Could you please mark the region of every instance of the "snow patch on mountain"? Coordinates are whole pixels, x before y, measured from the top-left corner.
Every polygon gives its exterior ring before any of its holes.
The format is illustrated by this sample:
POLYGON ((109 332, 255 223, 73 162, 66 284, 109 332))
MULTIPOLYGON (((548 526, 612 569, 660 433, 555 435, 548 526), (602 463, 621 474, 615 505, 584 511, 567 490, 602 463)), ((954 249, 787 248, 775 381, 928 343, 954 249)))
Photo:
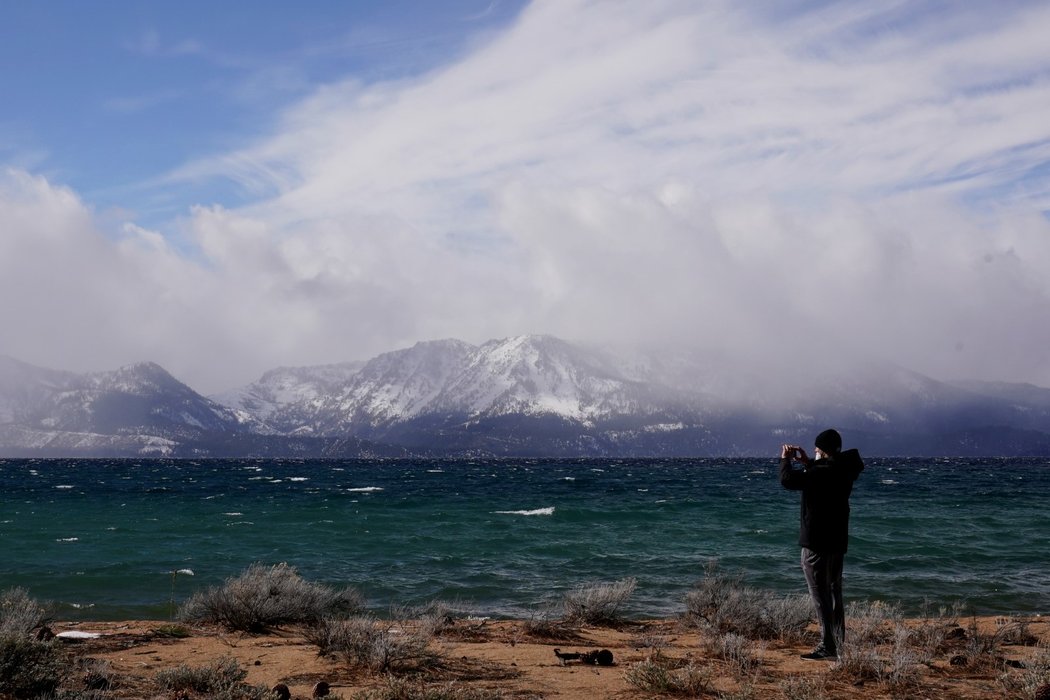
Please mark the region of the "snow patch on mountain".
POLYGON ((445 340, 421 342, 410 348, 383 354, 367 363, 363 369, 351 379, 347 388, 338 397, 334 404, 342 415, 363 417, 372 422, 406 419, 416 416, 427 410, 441 395, 451 378, 458 373, 475 348, 461 340, 445 340))
POLYGON ((211 400, 234 410, 242 422, 254 418, 266 423, 281 409, 295 404, 316 401, 331 394, 339 389, 364 367, 364 362, 348 362, 343 363, 306 367, 283 367, 268 371, 256 383, 211 396, 211 400))
POLYGON ((550 414, 577 421, 585 421, 632 409, 632 402, 626 398, 629 382, 612 374, 599 359, 561 340, 548 336, 519 336, 485 343, 473 353, 468 364, 454 379, 441 397, 441 408, 457 410, 470 416, 496 416, 517 413, 528 415, 550 414))

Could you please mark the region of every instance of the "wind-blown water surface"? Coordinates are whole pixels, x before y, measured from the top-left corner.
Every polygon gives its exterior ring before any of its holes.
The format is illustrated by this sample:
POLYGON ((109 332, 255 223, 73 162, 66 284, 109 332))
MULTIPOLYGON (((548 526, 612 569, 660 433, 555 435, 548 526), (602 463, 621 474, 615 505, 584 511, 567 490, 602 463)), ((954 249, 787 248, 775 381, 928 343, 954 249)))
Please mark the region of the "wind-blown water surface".
MULTIPOLYGON (((69 618, 166 618, 170 613, 173 570, 192 569, 174 579, 176 600, 237 574, 253 562, 293 564, 310 581, 357 586, 376 609, 439 598, 471 605, 481 615, 527 615, 579 583, 637 577, 632 614, 665 617, 684 610, 684 597, 712 557, 727 571, 743 573, 747 583, 781 592, 804 592, 797 547, 798 495, 780 488, 774 459, 661 460, 298 461, 268 460, 165 461, 159 460, 0 460, 0 588, 26 586, 35 597, 54 602, 57 616, 69 618)), ((1050 499, 1050 459, 959 460, 871 459, 854 490, 851 546, 846 563, 846 598, 899 601, 914 611, 926 597, 939 604, 962 600, 979 615, 1050 611, 1050 529, 1043 514, 1050 499)))

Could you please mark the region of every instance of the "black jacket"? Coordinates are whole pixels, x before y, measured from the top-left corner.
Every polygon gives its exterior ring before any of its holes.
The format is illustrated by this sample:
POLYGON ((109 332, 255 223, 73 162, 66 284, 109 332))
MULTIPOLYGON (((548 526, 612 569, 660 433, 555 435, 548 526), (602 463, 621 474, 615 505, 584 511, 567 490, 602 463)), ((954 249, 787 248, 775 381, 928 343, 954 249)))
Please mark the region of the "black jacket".
POLYGON ((855 481, 864 467, 858 451, 851 449, 829 458, 813 461, 804 469, 793 469, 790 459, 782 459, 780 465, 780 481, 786 489, 802 491, 799 545, 815 551, 845 553, 848 545, 849 498, 855 481))

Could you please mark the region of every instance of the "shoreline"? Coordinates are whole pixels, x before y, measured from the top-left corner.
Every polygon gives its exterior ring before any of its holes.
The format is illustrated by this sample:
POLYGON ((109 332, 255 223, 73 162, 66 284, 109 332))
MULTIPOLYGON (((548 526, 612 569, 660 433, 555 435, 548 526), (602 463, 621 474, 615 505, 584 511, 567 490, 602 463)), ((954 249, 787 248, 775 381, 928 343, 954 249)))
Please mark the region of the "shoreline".
MULTIPOLYGON (((655 659, 671 672, 681 674, 685 668, 704 669, 708 691, 703 697, 732 698, 889 698, 894 687, 887 679, 854 677, 845 657, 838 663, 804 661, 798 657, 812 645, 772 641, 751 644, 752 665, 742 671, 715 636, 672 619, 635 620, 616 627, 568 626, 556 639, 527 633, 527 620, 455 619, 429 642, 439 660, 433 668, 408 669, 391 676, 351 666, 342 658, 321 656, 299 626, 281 627, 259 635, 225 631, 212 625, 186 625, 154 620, 96 621, 57 621, 50 624, 62 649, 72 656, 104 663, 111 681, 104 698, 175 698, 156 689, 156 674, 182 666, 203 667, 231 657, 246 673, 245 683, 271 688, 284 683, 294 698, 311 698, 318 682, 329 683, 333 697, 395 697, 382 695, 395 681, 417 688, 445 688, 448 697, 558 698, 562 699, 670 697, 641 689, 630 680, 655 659), (554 651, 581 653, 608 648, 616 665, 596 666, 558 659, 554 651), (70 632, 94 638, 64 638, 70 632), (188 636, 171 634, 177 627, 188 636), (800 689, 808 694, 787 695, 800 689)), ((1050 644, 1050 618, 1034 614, 1013 620, 1023 624, 1024 635, 1002 641, 984 659, 976 657, 965 665, 959 661, 976 639, 990 640, 1011 622, 1001 617, 961 618, 946 624, 944 646, 930 660, 909 664, 908 673, 917 695, 934 698, 1025 697, 1005 693, 1002 678, 1011 674, 1018 677, 1039 660, 1040 645, 1050 644)), ((885 664, 896 664, 892 640, 876 647, 885 664)), ((904 625, 918 630, 930 621, 911 617, 904 625)), ((806 634, 816 639, 814 625, 806 634)))
MULTIPOLYGON (((52 619, 60 619, 68 624, 112 623, 130 620, 144 620, 176 622, 174 614, 193 595, 222 584, 234 575, 211 585, 201 585, 191 590, 181 591, 173 599, 133 605, 115 605, 111 603, 98 603, 82 604, 61 602, 42 596, 52 619)), ((927 596, 907 600, 857 597, 846 592, 845 605, 891 605, 908 618, 920 618, 927 609, 941 607, 957 609, 962 618, 1037 618, 1050 615, 1050 608, 1039 607, 1043 600, 1033 600, 1023 608, 989 604, 987 600, 959 599, 934 600, 927 596)), ((402 597, 385 602, 380 599, 366 599, 362 605, 362 611, 382 618, 393 606, 422 607, 435 601, 452 601, 460 614, 507 622, 520 621, 543 609, 559 606, 563 599, 554 591, 545 600, 507 605, 500 605, 489 602, 480 603, 462 597, 426 596, 417 600, 402 597)), ((651 620, 675 620, 687 614, 687 594, 703 581, 706 574, 699 574, 690 587, 683 587, 677 604, 658 607, 629 604, 623 606, 627 618, 651 620)), ((785 590, 764 588, 774 595, 809 597, 800 573, 798 583, 785 590)), ((744 585, 754 587, 745 579, 744 585)), ((568 593, 571 588, 566 588, 561 594, 568 593)))

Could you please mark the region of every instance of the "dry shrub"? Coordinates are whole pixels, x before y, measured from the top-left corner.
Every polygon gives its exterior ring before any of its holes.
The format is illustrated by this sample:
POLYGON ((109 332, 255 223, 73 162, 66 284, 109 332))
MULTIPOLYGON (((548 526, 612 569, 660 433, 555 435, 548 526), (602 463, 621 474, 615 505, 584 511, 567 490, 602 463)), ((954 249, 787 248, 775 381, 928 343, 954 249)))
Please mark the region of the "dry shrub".
POLYGON ((31 633, 46 622, 45 609, 22 588, 11 588, 0 593, 0 697, 45 697, 53 694, 63 680, 69 675, 71 668, 54 641, 42 641, 34 638, 31 633))
POLYGON ((833 674, 855 683, 863 683, 869 681, 878 681, 882 674, 882 662, 878 654, 878 650, 874 644, 861 644, 846 640, 839 652, 838 662, 832 668, 833 674))
POLYGON ((435 665, 440 656, 431 646, 433 631, 424 626, 414 625, 404 620, 382 621, 369 615, 342 620, 322 620, 307 631, 307 640, 318 646, 320 655, 341 656, 349 666, 364 668, 379 673, 392 672, 435 665))
POLYGON ((69 669, 53 642, 38 641, 21 632, 15 632, 0 635, 0 697, 33 698, 46 695, 53 692, 68 674, 69 669))
POLYGON ((908 644, 916 652, 919 662, 928 664, 938 655, 946 651, 949 634, 954 630, 959 629, 959 618, 962 611, 962 604, 957 602, 950 606, 939 606, 936 612, 932 611, 929 601, 924 601, 920 616, 916 622, 908 627, 908 644))
POLYGON ((898 691, 916 687, 921 681, 920 665, 930 660, 926 655, 928 648, 923 644, 917 647, 913 643, 914 630, 909 629, 903 625, 899 625, 896 629, 889 659, 883 666, 880 681, 892 690, 898 691))
POLYGON ((755 628, 755 637, 759 639, 774 639, 793 642, 802 641, 813 614, 812 603, 807 595, 775 595, 766 593, 758 624, 755 628))
POLYGON ((736 690, 728 690, 719 692, 717 696, 719 700, 763 700, 764 696, 759 696, 758 691, 753 682, 742 682, 736 690))
POLYGON ((671 644, 669 636, 651 632, 644 632, 634 636, 629 641, 629 645, 636 649, 648 649, 654 651, 660 651, 668 648, 671 644))
MULTIPOLYGON (((925 666, 932 666, 933 661, 947 653, 963 652, 952 658, 951 664, 962 663, 972 672, 1006 668, 1007 663, 1001 654, 1006 644, 1029 644, 1035 639, 1028 629, 1030 623, 1024 620, 999 618, 993 631, 982 631, 974 618, 965 632, 958 626, 962 604, 938 607, 935 611, 927 602, 916 620, 904 620, 897 606, 869 603, 850 607, 847 618, 851 633, 840 651, 839 663, 832 668, 831 674, 852 683, 877 682, 895 697, 912 697, 921 685, 925 666)), ((1050 653, 1036 654, 1038 659, 1025 664, 1023 673, 1005 672, 1000 678, 1003 687, 1017 697, 1034 697, 1035 690, 1050 683, 1050 653)))
POLYGON ((329 616, 346 616, 361 609, 361 597, 355 590, 348 588, 337 590, 327 586, 307 582, 301 578, 294 567, 283 563, 274 566, 252 565, 238 577, 227 579, 224 585, 196 593, 182 606, 179 616, 184 621, 220 624, 230 630, 261 633, 281 624, 314 623, 329 616))
POLYGON ((755 644, 750 640, 738 634, 730 632, 718 635, 709 641, 708 646, 709 653, 716 655, 725 661, 730 672, 738 679, 752 674, 760 667, 760 661, 755 644))
POLYGON ((448 602, 435 600, 421 606, 414 606, 405 608, 394 618, 401 619, 413 619, 432 636, 437 636, 448 632, 455 626, 456 620, 466 616, 459 608, 448 602))
POLYGON ((475 640, 487 638, 487 618, 471 616, 472 610, 465 604, 434 600, 421 605, 397 605, 392 607, 390 616, 394 619, 414 621, 417 626, 431 636, 467 640, 475 640))
POLYGON ((28 634, 45 623, 47 619, 45 610, 37 601, 30 597, 27 590, 23 588, 18 587, 4 590, 0 595, 0 635, 19 634, 28 634))
POLYGON ((740 576, 729 576, 719 571, 716 561, 707 564, 704 578, 695 585, 686 598, 686 621, 717 634, 734 633, 752 639, 801 641, 812 618, 812 605, 808 597, 800 595, 781 596, 744 586, 740 576))
POLYGON ((504 697, 501 692, 489 689, 464 687, 451 682, 438 685, 428 685, 420 680, 412 680, 390 675, 385 678, 383 687, 363 691, 353 696, 354 700, 500 700, 504 697))
POLYGON ((928 602, 924 603, 920 616, 915 621, 906 621, 898 605, 875 601, 850 605, 847 611, 847 622, 849 633, 840 659, 841 673, 855 680, 875 680, 897 693, 913 688, 920 682, 922 666, 931 664, 934 659, 945 650, 949 633, 958 627, 959 604, 932 611, 928 602), (879 658, 878 645, 888 645, 886 659, 879 658))
POLYGON ((628 578, 616 582, 583 584, 576 587, 564 596, 564 607, 567 621, 593 625, 615 626, 624 623, 623 608, 632 596, 637 586, 635 578, 628 578))
POLYGON ((158 672, 155 678, 156 682, 163 690, 189 692, 202 695, 212 700, 270 700, 276 696, 269 690, 261 686, 252 686, 244 683, 247 673, 233 657, 223 657, 209 666, 195 667, 184 665, 158 672))
POLYGON ((1004 660, 1001 648, 1019 635, 1017 625, 1007 622, 997 625, 995 630, 991 632, 982 632, 979 628, 976 619, 972 619, 968 626, 965 642, 962 653, 965 659, 965 665, 972 669, 982 669, 1003 668, 1004 660))
POLYGON ((887 643, 893 639, 894 631, 904 618, 899 606, 881 601, 864 601, 847 603, 846 611, 847 639, 861 645, 887 643))
POLYGON ((996 618, 995 624, 1003 645, 1009 645, 1030 646, 1038 643, 1038 638, 1030 632, 1031 620, 1017 617, 1012 617, 1006 618, 996 618))
POLYGON ((579 626, 560 617, 558 608, 552 605, 548 605, 538 610, 533 610, 527 619, 523 620, 521 624, 521 630, 524 635, 535 638, 558 641, 576 641, 579 637, 579 626))
POLYGON ((847 640, 839 651, 839 661, 832 667, 831 674, 854 684, 862 684, 870 681, 879 683, 888 689, 895 696, 913 689, 921 683, 921 659, 915 648, 911 644, 911 632, 903 623, 895 626, 887 658, 883 659, 879 654, 878 643, 875 638, 847 640))
POLYGON ((805 676, 792 676, 781 681, 778 685, 785 700, 824 700, 827 696, 827 678, 823 675, 816 676, 809 675, 805 676))
MULTIPOLYGON (((82 657, 77 659, 76 663, 82 683, 87 692, 82 694, 90 695, 92 691, 109 691, 120 686, 118 678, 114 673, 110 664, 107 660, 88 657, 82 657)), ((63 700, 66 700, 66 696, 62 695, 63 700)))
POLYGON ((712 692, 714 674, 711 668, 691 663, 682 663, 663 656, 658 653, 628 667, 624 673, 625 681, 642 692, 689 697, 697 697, 712 692))
POLYGON ((1025 662, 1024 668, 1019 671, 1006 670, 999 678, 999 682, 1009 697, 1024 700, 1035 700, 1040 697, 1039 693, 1050 687, 1050 648, 1044 644, 1038 647, 1032 657, 1025 662))

